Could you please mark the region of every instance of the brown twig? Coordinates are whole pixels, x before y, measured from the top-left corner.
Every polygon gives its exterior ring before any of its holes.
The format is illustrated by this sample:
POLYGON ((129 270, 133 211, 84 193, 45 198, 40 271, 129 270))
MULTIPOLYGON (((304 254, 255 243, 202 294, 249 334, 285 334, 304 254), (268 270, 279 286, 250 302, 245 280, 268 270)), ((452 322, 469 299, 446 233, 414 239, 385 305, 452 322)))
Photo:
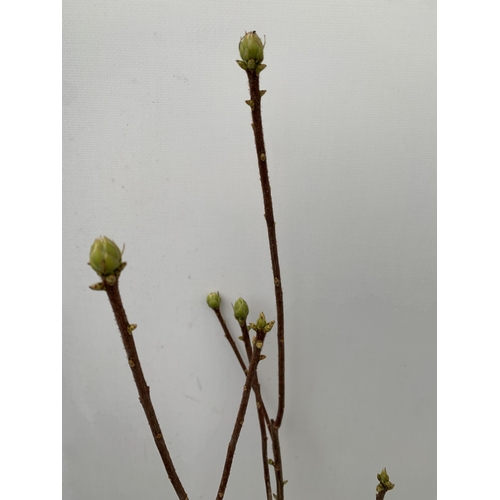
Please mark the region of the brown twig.
MULTIPOLYGON (((270 421, 267 410, 263 401, 261 394, 260 388, 260 384, 258 380, 258 374, 256 374, 254 380, 253 387, 258 405, 259 412, 261 412, 265 421, 268 426, 270 426, 270 421)), ((242 325, 240 324, 243 340, 247 354, 248 360, 250 362, 252 354, 252 348, 247 326, 246 324, 242 325)))
POLYGON ((269 179, 261 113, 261 93, 259 85, 259 76, 255 70, 248 69, 246 72, 249 80, 250 96, 250 106, 252 111, 253 127, 264 204, 265 216, 267 227, 271 258, 277 313, 278 365, 278 409, 274 427, 280 428, 283 416, 285 403, 285 372, 284 317, 283 296, 277 245, 277 241, 270 184, 269 179))
POLYGON ((251 360, 247 371, 247 375, 238 412, 228 447, 222 475, 216 500, 221 500, 224 496, 228 481, 237 444, 242 428, 251 390, 258 365, 260 361, 260 355, 264 340, 265 334, 264 330, 258 330, 256 336, 251 360))
POLYGON ((280 444, 279 437, 279 428, 275 426, 274 422, 275 421, 271 420, 270 432, 272 444, 274 460, 273 467, 274 465, 276 484, 277 489, 277 493, 276 500, 284 500, 284 487, 285 483, 283 479, 283 475, 280 444))
MULTIPOLYGON (((253 384, 253 388, 256 401, 261 438, 261 448, 266 492, 268 500, 273 500, 273 496, 270 478, 269 467, 269 462, 267 448, 267 443, 266 422, 271 433, 271 423, 266 408, 262 399, 258 378, 258 374, 256 372, 253 384)), ((247 353, 248 361, 250 362, 252 354, 251 342, 246 323, 240 324, 240 326, 245 347, 247 353)))
POLYGON ((270 477, 269 466, 268 454, 267 449, 267 443, 266 424, 264 414, 261 410, 261 404, 257 395, 254 390, 255 399, 256 397, 257 412, 258 418, 261 437, 261 448, 263 469, 267 500, 273 500, 273 495, 270 477))
POLYGON ((147 419, 155 442, 168 476, 177 495, 180 500, 188 500, 188 496, 178 476, 171 458, 159 424, 154 409, 150 396, 150 389, 146 382, 142 369, 132 333, 133 328, 128 322, 119 291, 117 278, 115 285, 105 284, 105 288, 114 313, 126 352, 128 360, 139 395, 139 399, 144 410, 147 419))
POLYGON ((237 358, 239 363, 245 374, 247 373, 247 368, 245 363, 236 345, 236 344, 229 331, 225 321, 221 313, 219 308, 213 308, 214 311, 219 321, 224 332, 225 336, 237 358))
MULTIPOLYGON (((269 471, 269 464, 267 450, 267 443, 266 422, 270 424, 269 417, 261 396, 260 387, 258 380, 258 375, 256 372, 252 386, 256 400, 257 411, 261 438, 261 443, 262 457, 266 494, 268 500, 273 500, 273 497, 269 471)), ((230 333, 226 323, 219 308, 213 308, 214 311, 224 332, 225 336, 237 358, 244 373, 247 374, 247 368, 241 356, 234 340, 230 333)), ((240 324, 247 354, 248 360, 250 363, 252 355, 252 347, 246 324, 240 324)))

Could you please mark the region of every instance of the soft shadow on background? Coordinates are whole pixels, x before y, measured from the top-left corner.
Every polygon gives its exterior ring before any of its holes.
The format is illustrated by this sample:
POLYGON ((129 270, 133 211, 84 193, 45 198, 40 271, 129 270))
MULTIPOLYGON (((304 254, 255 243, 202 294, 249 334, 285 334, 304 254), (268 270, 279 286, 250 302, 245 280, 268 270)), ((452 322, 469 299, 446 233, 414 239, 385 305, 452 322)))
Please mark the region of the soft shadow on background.
MULTIPOLYGON (((222 309, 236 334, 238 325, 231 320, 231 304, 241 295, 249 302, 252 321, 262 309, 270 320, 275 316, 271 269, 250 116, 246 75, 237 65, 239 37, 251 29, 266 37, 263 114, 284 289, 287 369, 286 409, 281 433, 287 499, 374 499, 377 473, 385 466, 397 487, 386 498, 411 500, 436 498, 436 9, 435 1, 338 1, 286 2, 126 1, 90 2, 65 0, 63 14, 64 301, 63 306, 63 499, 68 500, 143 498, 150 500, 175 498, 148 429, 106 296, 87 289, 97 278, 86 264, 92 240, 103 233, 126 247, 121 290, 130 321, 139 325, 135 335, 152 398, 179 475, 192 499, 214 499, 243 384, 243 376, 204 297, 218 289, 224 301, 222 309)), ((264 498, 258 427, 252 403, 238 447, 226 498, 242 500, 264 498)), ((263 397, 274 414, 277 395, 276 338, 270 333, 263 351, 269 357, 259 366, 263 397)))

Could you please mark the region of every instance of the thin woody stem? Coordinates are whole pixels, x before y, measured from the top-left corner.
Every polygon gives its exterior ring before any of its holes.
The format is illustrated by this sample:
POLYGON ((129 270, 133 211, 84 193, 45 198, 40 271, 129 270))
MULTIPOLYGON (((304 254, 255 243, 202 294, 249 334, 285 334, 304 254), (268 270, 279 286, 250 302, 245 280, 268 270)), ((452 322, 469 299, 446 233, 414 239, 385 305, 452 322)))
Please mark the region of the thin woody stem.
MULTIPOLYGON (((258 381, 258 374, 256 374, 253 385, 253 389, 257 400, 259 412, 262 412, 265 421, 268 426, 270 426, 270 420, 268 415, 267 410, 263 401, 260 390, 260 385, 258 381)), ((250 362, 252 354, 252 348, 247 326, 246 324, 242 325, 240 324, 243 340, 247 354, 248 360, 250 362)))
POLYGON ((239 323, 242 334, 242 337, 247 355, 248 360, 250 361, 252 353, 252 347, 247 325, 244 322, 243 324, 239 323))
POLYGON ((215 308, 214 311, 219 321, 224 332, 225 336, 229 343, 232 349, 235 354, 238 361, 245 374, 247 373, 247 368, 245 363, 236 345, 236 344, 229 331, 225 321, 221 313, 219 308, 215 308))
POLYGON ((260 355, 264 340, 265 332, 261 330, 257 332, 251 360, 247 371, 247 375, 238 412, 228 447, 222 475, 216 500, 221 500, 224 496, 228 481, 237 444, 241 431, 251 391, 258 364, 260 361, 260 355))
MULTIPOLYGON (((271 424, 260 391, 260 385, 258 379, 258 374, 256 373, 253 384, 253 388, 256 401, 261 437, 261 446, 264 476, 267 498, 269 500, 273 500, 273 496, 270 478, 268 454, 267 449, 267 444, 266 421, 271 433, 271 424)), ((247 354, 248 360, 250 362, 252 354, 251 342, 246 323, 240 324, 241 331, 247 354)))
MULTIPOLYGON (((277 491, 277 500, 284 500, 284 486, 283 475, 279 437, 279 429, 274 425, 274 421, 270 421, 261 396, 260 390, 260 386, 258 382, 257 373, 254 382, 254 389, 256 397, 258 403, 261 403, 263 409, 272 443, 274 461, 273 462, 277 491)), ((241 325, 242 334, 246 349, 248 354, 251 350, 250 340, 246 325, 241 325)), ((266 445, 266 461, 268 464, 267 453, 267 442, 266 445)))
MULTIPOLYGON (((267 435, 265 427, 266 423, 273 442, 274 467, 279 500, 283 499, 283 492, 279 497, 279 492, 283 490, 283 480, 281 464, 281 456, 279 442, 278 429, 273 434, 273 425, 270 420, 260 392, 260 385, 258 381, 258 374, 256 373, 252 387, 255 395, 256 400, 261 437, 261 441, 262 457, 266 490, 268 500, 272 500, 273 496, 269 471, 269 463, 267 449, 267 435)), ((242 360, 238 349, 228 329, 220 309, 216 308, 214 311, 231 346, 245 374, 247 373, 246 366, 242 360)), ((246 323, 240 324, 241 331, 249 363, 252 356, 252 346, 246 323)))
POLYGON ((278 410, 274 425, 279 428, 282 421, 285 404, 285 362, 284 329, 284 314, 282 284, 281 280, 274 215, 264 139, 261 112, 261 93, 259 85, 259 75, 253 70, 247 70, 250 92, 250 106, 252 111, 253 127, 264 204, 265 216, 267 227, 273 275, 277 314, 278 364, 278 410))
POLYGON ((274 465, 276 483, 277 491, 277 500, 284 500, 284 485, 282 464, 281 457, 281 453, 279 437, 279 428, 274 425, 274 421, 271 421, 270 432, 272 444, 274 460, 274 465))
POLYGON ((257 412, 260 430, 261 438, 261 448, 262 458, 264 477, 265 486, 266 490, 267 500, 273 500, 273 495, 270 477, 268 456, 267 447, 267 443, 266 424, 263 413, 261 410, 260 405, 257 394, 254 393, 256 399, 258 412, 257 412))
POLYGON ((168 476, 177 495, 180 500, 188 500, 188 496, 177 474, 156 416, 155 411, 150 396, 150 389, 146 382, 142 369, 132 333, 133 329, 129 323, 125 312, 119 291, 118 278, 114 285, 105 284, 105 288, 114 313, 126 352, 128 360, 139 395, 139 399, 144 410, 147 419, 155 442, 168 476))
MULTIPOLYGON (((245 375, 247 374, 247 368, 231 335, 229 331, 226 323, 220 311, 217 307, 214 311, 219 321, 224 332, 225 336, 233 350, 245 375)), ((252 387, 255 393, 257 400, 259 412, 262 412, 265 421, 268 426, 270 425, 270 420, 260 392, 260 386, 258 382, 258 376, 256 373, 252 387)), ((248 359, 250 363, 252 352, 252 347, 246 324, 245 327, 241 326, 243 336, 248 359)))

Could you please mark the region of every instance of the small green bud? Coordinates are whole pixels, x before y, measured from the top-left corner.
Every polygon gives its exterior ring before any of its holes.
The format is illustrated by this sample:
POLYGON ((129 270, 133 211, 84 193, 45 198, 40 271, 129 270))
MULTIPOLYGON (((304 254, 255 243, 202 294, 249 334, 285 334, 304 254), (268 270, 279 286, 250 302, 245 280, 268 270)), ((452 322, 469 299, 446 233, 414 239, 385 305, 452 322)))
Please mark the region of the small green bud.
POLYGON ((264 58, 264 45, 262 41, 255 31, 246 33, 240 40, 239 47, 240 55, 243 61, 247 65, 249 69, 254 69, 256 65, 260 64, 264 58))
POLYGON ((106 290, 106 288, 105 283, 101 281, 102 282, 99 282, 89 286, 89 288, 95 291, 102 291, 106 290))
POLYGON ((122 264, 122 252, 114 242, 105 236, 96 239, 91 247, 89 263, 93 270, 101 276, 107 276, 118 270, 119 271, 122 264))
POLYGON ((219 292, 215 292, 208 294, 208 295, 206 299, 208 306, 213 309, 218 309, 220 306, 221 302, 221 298, 219 294, 219 292))
POLYGON ((233 307, 234 315, 234 317, 239 321, 240 325, 244 325, 246 322, 247 317, 249 313, 249 309, 248 305, 245 300, 240 297, 235 303, 233 307))
POLYGON ((236 60, 237 63, 242 69, 247 70, 248 68, 247 64, 245 62, 240 60, 236 60))
POLYGON ((377 475, 377 479, 381 482, 384 483, 388 481, 389 481, 389 477, 387 473, 386 468, 382 469, 381 473, 377 475))
POLYGON ((274 319, 273 321, 270 322, 266 324, 265 328, 264 326, 264 331, 265 333, 269 333, 273 327, 275 323, 274 319))
POLYGON ((258 319, 257 318, 256 326, 258 330, 263 330, 266 328, 267 324, 265 316, 263 312, 261 312, 258 319))
POLYGON ((117 276, 115 274, 111 274, 104 277, 104 280, 108 285, 113 286, 116 284, 117 280, 117 276))
POLYGON ((259 64, 258 66, 257 64, 256 73, 257 75, 261 73, 260 72, 264 70, 267 66, 266 64, 259 64))
POLYGON ((376 488, 376 492, 387 491, 392 490, 395 486, 395 484, 391 482, 390 483, 389 476, 387 473, 386 468, 384 468, 379 475, 378 473, 376 478, 380 481, 376 488))

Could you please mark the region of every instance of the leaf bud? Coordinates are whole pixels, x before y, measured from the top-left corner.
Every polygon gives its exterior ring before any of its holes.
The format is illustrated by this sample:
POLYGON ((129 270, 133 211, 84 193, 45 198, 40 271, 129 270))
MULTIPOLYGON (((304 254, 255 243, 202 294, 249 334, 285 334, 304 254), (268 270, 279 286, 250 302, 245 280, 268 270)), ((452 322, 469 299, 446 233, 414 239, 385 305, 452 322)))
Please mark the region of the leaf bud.
POLYGON ((273 320, 266 324, 266 326, 264 328, 264 332, 267 333, 269 333, 273 327, 275 323, 275 321, 273 320))
POLYGON ((258 319, 257 318, 256 326, 258 330, 263 330, 266 328, 267 324, 265 316, 263 312, 261 312, 258 319))
POLYGON ((377 474, 377 478, 380 482, 384 483, 388 481, 389 481, 389 477, 387 473, 386 468, 383 468, 380 474, 377 474))

